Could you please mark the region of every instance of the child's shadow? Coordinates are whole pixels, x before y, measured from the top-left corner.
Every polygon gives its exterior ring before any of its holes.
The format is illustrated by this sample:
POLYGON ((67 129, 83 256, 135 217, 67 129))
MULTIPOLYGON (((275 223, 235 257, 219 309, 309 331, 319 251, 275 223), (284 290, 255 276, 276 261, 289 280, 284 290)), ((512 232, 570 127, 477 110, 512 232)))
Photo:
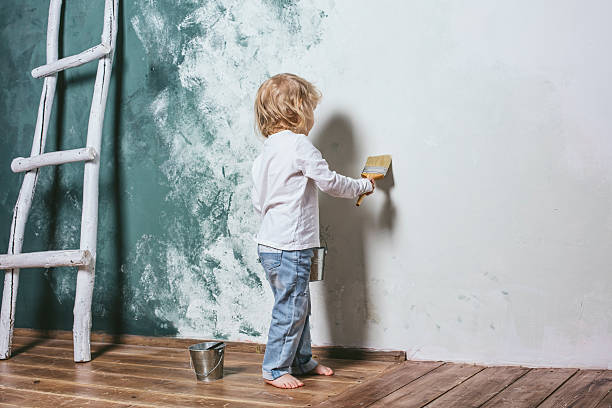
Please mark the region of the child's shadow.
MULTIPOLYGON (((321 192, 319 196, 320 212, 321 244, 328 247, 322 293, 324 297, 331 345, 354 346, 364 346, 367 336, 365 322, 373 317, 368 311, 368 295, 366 265, 366 252, 364 248, 365 229, 372 223, 363 207, 356 207, 355 200, 335 198, 321 192)), ((355 178, 359 177, 365 158, 357 157, 352 126, 349 117, 336 113, 329 121, 325 122, 313 141, 329 164, 331 169, 341 174, 355 178)))

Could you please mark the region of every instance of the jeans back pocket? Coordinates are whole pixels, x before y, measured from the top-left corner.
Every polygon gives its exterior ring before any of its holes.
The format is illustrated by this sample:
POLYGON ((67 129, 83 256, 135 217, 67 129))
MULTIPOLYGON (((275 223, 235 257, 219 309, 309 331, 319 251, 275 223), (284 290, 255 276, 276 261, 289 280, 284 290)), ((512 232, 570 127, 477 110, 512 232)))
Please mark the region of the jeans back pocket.
POLYGON ((265 270, 269 273, 273 270, 279 267, 281 263, 281 252, 275 253, 269 253, 263 252, 259 254, 259 258, 262 265, 265 270))

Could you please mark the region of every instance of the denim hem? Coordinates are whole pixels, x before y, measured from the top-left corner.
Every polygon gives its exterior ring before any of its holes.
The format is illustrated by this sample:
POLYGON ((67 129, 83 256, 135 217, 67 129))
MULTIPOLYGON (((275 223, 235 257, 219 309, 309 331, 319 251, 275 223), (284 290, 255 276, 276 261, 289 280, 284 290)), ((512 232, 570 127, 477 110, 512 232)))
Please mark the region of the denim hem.
POLYGON ((286 374, 290 374, 290 368, 289 370, 279 369, 274 369, 271 371, 262 370, 262 376, 264 379, 272 381, 286 374))
POLYGON ((305 374, 313 370, 318 364, 318 362, 311 358, 308 362, 304 364, 300 364, 296 366, 293 366, 289 368, 289 373, 292 374, 305 374))

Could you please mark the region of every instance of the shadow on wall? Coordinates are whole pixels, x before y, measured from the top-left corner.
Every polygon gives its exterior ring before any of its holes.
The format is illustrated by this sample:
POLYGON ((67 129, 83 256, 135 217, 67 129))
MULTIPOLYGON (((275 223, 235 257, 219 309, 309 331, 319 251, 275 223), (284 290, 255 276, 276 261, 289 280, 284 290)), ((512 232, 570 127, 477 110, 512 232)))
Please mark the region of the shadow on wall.
MULTIPOLYGON (((44 331, 54 329, 62 325, 58 318, 60 313, 51 282, 55 273, 69 273, 66 268, 51 268, 43 271, 42 292, 35 303, 37 309, 34 326, 44 331)), ((45 242, 49 243, 47 250, 55 250, 60 248, 61 239, 58 235, 58 220, 62 195, 60 179, 62 170, 61 166, 52 166, 49 170, 53 174, 50 188, 48 192, 50 199, 44 201, 48 202, 49 225, 45 242)), ((49 146, 51 141, 48 135, 46 151, 56 151, 62 149, 62 137, 64 133, 65 99, 66 90, 65 81, 65 71, 60 71, 57 75, 56 89, 54 105, 56 118, 55 125, 55 146, 49 146)), ((61 3, 60 17, 61 16, 58 34, 58 55, 63 56, 64 52, 65 3, 61 3)), ((50 127, 48 133, 52 132, 50 127)))
POLYGON ((378 220, 377 225, 380 229, 392 232, 394 226, 396 215, 396 208, 391 198, 391 191, 394 187, 393 165, 391 164, 384 178, 377 181, 376 184, 376 193, 385 195, 384 200, 385 200, 378 216, 378 220))
MULTIPOLYGON (((326 309, 330 340, 333 345, 354 346, 362 346, 367 342, 366 321, 376 319, 368 308, 369 296, 367 283, 369 274, 366 269, 368 253, 365 238, 366 232, 375 226, 392 231, 395 217, 395 208, 389 195, 394 183, 392 174, 388 173, 389 178, 377 184, 377 193, 385 192, 385 203, 383 207, 383 213, 376 217, 365 209, 366 202, 360 207, 356 207, 354 200, 339 199, 324 194, 320 194, 320 218, 322 245, 327 245, 329 250, 326 260, 326 275, 323 283, 326 309)), ((357 157, 354 133, 350 118, 342 114, 336 114, 323 126, 316 144, 333 171, 349 176, 356 177, 355 170, 365 158, 357 157)))
MULTIPOLYGON (((108 273, 115 292, 101 296, 95 292, 102 290, 99 283, 94 287, 94 302, 97 297, 108 298, 108 323, 103 323, 101 328, 114 335, 113 342, 118 342, 118 336, 124 332, 124 291, 125 281, 121 266, 126 257, 123 249, 124 245, 123 241, 125 220, 122 211, 121 189, 122 185, 120 162, 120 139, 122 119, 121 104, 121 95, 123 91, 123 69, 125 65, 124 37, 125 27, 123 13, 123 2, 119 2, 118 23, 120 28, 117 34, 114 58, 111 92, 114 92, 114 103, 107 103, 106 116, 110 116, 111 130, 105 129, 104 139, 110 132, 110 141, 103 141, 103 149, 110 144, 109 152, 113 157, 106 158, 114 164, 107 167, 102 167, 101 173, 109 168, 112 172, 112 187, 109 192, 100 191, 99 212, 102 216, 103 194, 110 194, 114 214, 110 217, 114 222, 114 232, 110 252, 114 254, 115 263, 107 270, 97 270, 96 274, 108 273)), ((66 107, 69 102, 66 96, 69 87, 84 83, 93 88, 97 72, 93 69, 85 74, 73 74, 67 79, 64 71, 58 73, 58 79, 55 104, 56 113, 55 132, 55 146, 50 146, 52 150, 66 149, 64 138, 67 120, 66 107)), ((46 279, 41 298, 37 300, 38 310, 34 327, 45 330, 61 328, 65 323, 59 315, 52 286, 49 282, 55 274, 76 273, 74 268, 56 268, 45 272, 46 279)), ((62 244, 62 239, 59 220, 61 216, 61 204, 66 186, 60 182, 66 175, 62 166, 54 166, 49 203, 49 224, 47 241, 49 250, 60 248, 62 244)), ((61 20, 59 35, 59 56, 63 55, 64 45, 67 41, 64 31, 66 17, 65 4, 62 4, 61 20)), ((102 236, 100 227, 98 234, 98 257, 107 237, 102 236)), ((82 185, 71 187, 77 196, 82 196, 82 185)), ((93 312, 94 330, 100 324, 94 308, 93 312)), ((112 345, 100 349, 93 354, 94 359, 112 345)), ((80 218, 73 221, 80 223, 80 218)), ((98 259, 97 266, 102 263, 98 259)))
MULTIPOLYGON (((121 175, 122 165, 120 156, 122 116, 122 106, 121 99, 124 77, 123 72, 126 65, 125 56, 125 31, 123 2, 119 2, 118 9, 118 30, 116 39, 113 68, 113 75, 110 80, 114 81, 115 95, 113 108, 111 112, 113 121, 112 138, 112 147, 113 174, 112 178, 113 184, 111 195, 113 204, 115 225, 114 232, 114 241, 115 263, 112 270, 116 290, 112 298, 110 308, 111 321, 110 330, 114 335, 112 343, 118 343, 121 335, 125 332, 124 313, 124 306, 125 278, 122 266, 126 259, 124 251, 124 226, 126 221, 123 211, 122 195, 123 185, 121 175)), ((96 353, 95 357, 102 354, 104 349, 96 353)), ((114 346, 106 346, 111 348, 114 346)))

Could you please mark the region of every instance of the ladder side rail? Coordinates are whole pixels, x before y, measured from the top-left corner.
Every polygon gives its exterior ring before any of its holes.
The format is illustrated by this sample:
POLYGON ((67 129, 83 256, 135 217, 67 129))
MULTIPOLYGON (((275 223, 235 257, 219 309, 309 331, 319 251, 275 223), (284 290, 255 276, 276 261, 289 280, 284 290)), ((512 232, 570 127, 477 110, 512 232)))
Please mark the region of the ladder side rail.
POLYGON ((102 130, 107 97, 110 84, 112 66, 118 25, 117 20, 118 0, 105 0, 104 25, 101 43, 110 45, 111 51, 99 60, 88 126, 87 141, 87 147, 93 147, 98 154, 94 160, 85 162, 84 169, 83 202, 81 225, 80 250, 87 250, 91 253, 92 259, 90 266, 78 267, 74 311, 73 335, 74 347, 74 362, 85 362, 91 360, 90 340, 92 299, 95 276, 96 249, 98 214, 99 173, 102 130))
MULTIPOLYGON (((7 254, 20 254, 22 249, 25 227, 33 198, 39 172, 38 168, 25 174, 13 213, 7 254)), ((10 269, 4 273, 4 286, 2 300, 2 306, 0 310, 0 359, 6 359, 10 357, 15 315, 15 310, 19 279, 19 269, 10 269)), ((57 75, 45 77, 40 100, 31 154, 33 156, 43 154, 50 116, 54 99, 57 80, 57 75)), ((47 63, 52 63, 58 59, 58 42, 62 0, 50 0, 46 45, 46 55, 47 63)))

